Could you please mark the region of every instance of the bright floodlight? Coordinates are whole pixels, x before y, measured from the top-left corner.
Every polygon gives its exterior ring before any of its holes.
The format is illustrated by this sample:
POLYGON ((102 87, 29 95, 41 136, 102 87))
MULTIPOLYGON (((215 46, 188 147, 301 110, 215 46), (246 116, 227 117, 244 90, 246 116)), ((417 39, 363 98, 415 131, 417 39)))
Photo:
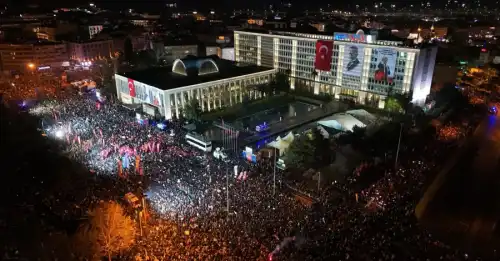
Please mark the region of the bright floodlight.
POLYGON ((61 130, 57 130, 59 131, 56 131, 55 136, 58 138, 63 138, 64 134, 65 133, 61 130))

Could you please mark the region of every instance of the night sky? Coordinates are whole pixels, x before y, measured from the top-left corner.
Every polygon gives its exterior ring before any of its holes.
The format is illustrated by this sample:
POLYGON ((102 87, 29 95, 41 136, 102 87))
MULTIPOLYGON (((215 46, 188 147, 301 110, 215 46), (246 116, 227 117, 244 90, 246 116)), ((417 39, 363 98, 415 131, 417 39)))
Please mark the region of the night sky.
MULTIPOLYGON (((58 0, 0 0, 2 4, 8 3, 9 5, 24 9, 31 4, 35 4, 48 10, 60 7, 86 6, 88 3, 92 2, 106 9, 119 9, 132 8, 141 11, 158 12, 168 3, 176 2, 180 10, 178 11, 187 11, 195 9, 199 11, 207 11, 212 9, 229 11, 235 9, 261 9, 268 8, 271 4, 278 7, 282 2, 286 3, 291 2, 294 9, 301 10, 313 10, 321 7, 325 8, 330 4, 330 8, 339 9, 347 9, 354 10, 357 4, 362 8, 367 6, 371 7, 376 3, 383 3, 384 7, 393 4, 399 7, 412 5, 418 6, 422 3, 430 2, 433 7, 438 8, 443 7, 448 0, 383 0, 379 1, 361 0, 337 0, 333 1, 329 0, 317 0, 313 1, 301 0, 248 0, 244 1, 232 0, 121 0, 96 0, 92 1, 82 0, 74 0, 70 1, 58 0)), ((474 0, 480 2, 483 6, 492 4, 497 0, 474 0)))

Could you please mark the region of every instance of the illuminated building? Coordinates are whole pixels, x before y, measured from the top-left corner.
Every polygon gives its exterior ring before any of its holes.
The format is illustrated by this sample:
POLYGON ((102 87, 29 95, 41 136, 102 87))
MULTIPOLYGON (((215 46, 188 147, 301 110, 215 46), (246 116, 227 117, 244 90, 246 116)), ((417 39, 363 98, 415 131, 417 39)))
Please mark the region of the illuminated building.
POLYGON ((171 67, 152 68, 140 71, 134 71, 115 75, 117 96, 124 104, 142 104, 144 113, 153 114, 159 114, 168 119, 179 117, 185 105, 192 99, 196 99, 202 111, 210 111, 242 103, 245 97, 249 99, 256 99, 265 96, 257 87, 264 84, 268 84, 276 70, 254 65, 241 65, 230 61, 206 57, 202 58, 193 58, 177 59, 171 67))
POLYGON ((97 34, 103 30, 103 26, 101 25, 90 25, 89 27, 88 25, 89 38, 91 39, 97 34))
POLYGON ((89 41, 69 42, 68 47, 69 56, 71 60, 80 62, 87 61, 94 61, 110 57, 113 52, 113 40, 87 40, 89 41))
POLYGON ((46 42, 36 42, 34 43, 6 44, 0 44, 0 69, 3 71, 12 70, 23 71, 27 69, 33 69, 26 66, 31 63, 36 68, 59 68, 68 64, 68 55, 66 45, 62 43, 46 42))
POLYGON ((378 40, 376 35, 365 35, 361 29, 355 34, 340 33, 330 34, 316 34, 280 31, 248 30, 234 31, 235 61, 273 68, 290 75, 291 89, 301 89, 316 94, 331 95, 338 99, 350 99, 362 104, 378 107, 384 107, 386 98, 389 92, 396 93, 412 93, 412 102, 422 105, 430 91, 437 51, 437 47, 431 46, 410 47, 399 41, 390 41, 378 40), (318 55, 318 47, 322 44, 331 44, 332 50, 325 46, 319 48, 326 48, 329 65, 320 70, 315 65, 318 55))

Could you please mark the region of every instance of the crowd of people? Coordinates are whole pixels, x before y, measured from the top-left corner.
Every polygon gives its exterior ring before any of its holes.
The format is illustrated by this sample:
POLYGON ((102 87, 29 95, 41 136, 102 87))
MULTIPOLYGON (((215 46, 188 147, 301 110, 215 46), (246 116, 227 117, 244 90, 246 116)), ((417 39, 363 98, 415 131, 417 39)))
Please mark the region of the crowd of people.
MULTIPOLYGON (((108 102, 103 105, 88 97, 76 96, 62 100, 45 101, 31 108, 29 112, 41 118, 40 126, 46 136, 59 141, 64 152, 68 157, 85 165, 90 171, 91 175, 113 177, 117 179, 134 179, 141 180, 140 184, 128 184, 127 189, 134 191, 143 190, 149 204, 158 219, 165 220, 145 231, 156 231, 156 233, 148 233, 140 240, 141 250, 136 255, 140 258, 141 254, 147 253, 156 256, 166 256, 173 260, 185 260, 186 256, 195 255, 194 259, 201 260, 205 257, 219 254, 232 260, 266 259, 273 247, 297 225, 297 215, 303 215, 304 208, 278 189, 273 195, 270 181, 264 174, 269 173, 271 165, 253 166, 240 159, 218 160, 183 142, 183 132, 179 124, 175 122, 168 123, 168 131, 158 129, 152 124, 141 124, 123 107, 117 103, 108 102), (194 227, 188 236, 178 232, 169 238, 172 222, 180 225, 186 223, 194 227), (240 178, 244 170, 247 174, 244 179, 240 178), (129 164, 125 166, 125 157, 129 158, 129 164), (214 242, 209 247, 202 242, 214 242), (178 240, 182 241, 180 245, 174 244, 178 240), (145 183, 148 187, 140 187, 145 183)), ((93 202, 85 200, 90 206, 93 202)))
MULTIPOLYGON (((225 161, 218 160, 186 144, 180 122, 172 121, 167 124, 168 131, 161 130, 153 124, 139 123, 131 112, 112 100, 102 103, 96 100, 93 95, 84 96, 74 95, 60 99, 45 100, 30 108, 29 112, 40 119, 40 129, 47 137, 58 141, 63 152, 71 159, 84 165, 96 179, 104 177, 113 180, 111 188, 95 188, 95 190, 105 190, 119 200, 127 191, 144 192, 153 216, 145 226, 143 235, 125 257, 134 260, 425 260, 466 260, 468 255, 451 249, 420 227, 414 217, 415 205, 422 193, 423 185, 428 175, 437 165, 437 155, 451 148, 434 142, 402 146, 400 163, 395 171, 385 171, 381 179, 362 191, 355 191, 350 183, 334 185, 339 196, 308 206, 300 204, 286 188, 273 190, 272 164, 253 165, 235 157, 225 161), (247 178, 239 179, 241 171, 249 173, 247 178)), ((73 199, 80 204, 72 209, 80 211, 100 200, 98 193, 91 193, 83 198, 73 199)), ((61 208, 60 215, 73 215, 71 210, 61 208)), ((363 169, 359 169, 354 175, 363 175, 363 169)))
POLYGON ((57 97, 60 89, 60 83, 52 77, 47 77, 42 75, 34 74, 32 75, 17 76, 13 78, 7 78, 0 76, 0 92, 5 100, 11 100, 16 101, 25 100, 36 100, 42 98, 53 98, 57 97), (40 86, 35 88, 32 86, 40 86))
POLYGON ((446 125, 439 129, 438 139, 445 142, 450 142, 455 141, 461 138, 466 134, 463 127, 448 125, 446 125))

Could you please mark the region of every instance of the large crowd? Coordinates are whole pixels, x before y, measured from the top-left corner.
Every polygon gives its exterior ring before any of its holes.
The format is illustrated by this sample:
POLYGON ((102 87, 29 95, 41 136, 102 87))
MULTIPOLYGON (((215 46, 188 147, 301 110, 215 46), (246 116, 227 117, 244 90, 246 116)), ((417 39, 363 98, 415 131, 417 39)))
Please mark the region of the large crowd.
MULTIPOLYGON (((92 95, 72 95, 64 98, 45 100, 30 108, 29 112, 40 119, 40 129, 47 137, 59 141, 61 149, 69 158, 82 164, 97 178, 104 177, 115 180, 117 200, 127 191, 143 191, 152 214, 136 244, 124 257, 133 260, 383 260, 467 260, 468 256, 445 245, 419 226, 414 216, 415 205, 421 195, 426 177, 438 164, 434 157, 450 147, 433 144, 417 147, 403 146, 401 161, 396 170, 386 170, 381 179, 361 191, 354 191, 350 183, 334 185, 339 196, 308 206, 301 204, 285 189, 272 190, 272 164, 251 164, 235 157, 225 161, 218 160, 186 144, 183 140, 184 133, 179 121, 167 122, 167 131, 158 129, 154 124, 138 122, 132 113, 117 102, 109 101, 101 103, 92 95), (248 172, 244 179, 240 179, 242 170, 248 172), (238 166, 235 174, 234 166, 238 166)), ((74 200, 80 202, 77 209, 82 209, 100 200, 96 193, 74 200)), ((71 210, 61 208, 59 215, 73 215, 71 210)))

